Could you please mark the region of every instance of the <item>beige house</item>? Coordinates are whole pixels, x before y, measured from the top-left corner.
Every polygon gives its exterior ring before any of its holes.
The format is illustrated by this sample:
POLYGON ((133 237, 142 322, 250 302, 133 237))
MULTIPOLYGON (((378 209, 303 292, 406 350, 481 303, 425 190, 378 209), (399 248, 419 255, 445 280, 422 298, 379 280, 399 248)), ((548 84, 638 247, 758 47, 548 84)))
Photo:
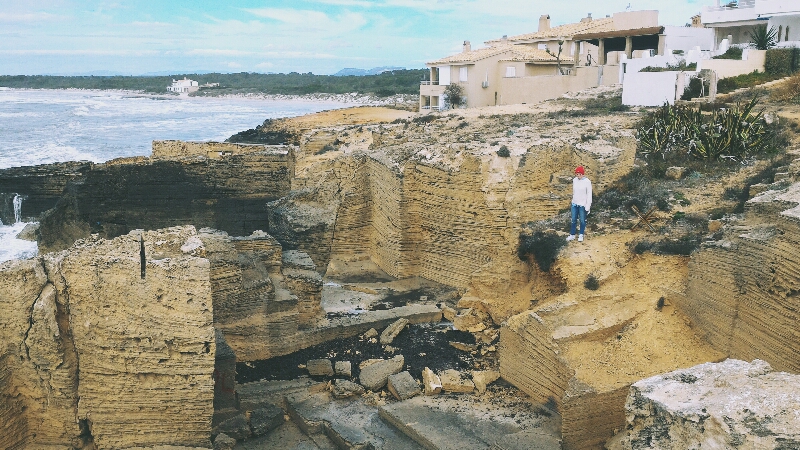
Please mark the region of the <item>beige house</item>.
POLYGON ((461 53, 427 63, 430 70, 430 79, 422 82, 420 89, 420 110, 445 108, 444 93, 446 86, 456 82, 462 86, 469 107, 538 102, 559 96, 569 91, 618 82, 620 59, 663 52, 663 27, 658 26, 658 11, 633 11, 617 13, 601 19, 585 18, 579 22, 551 28, 549 15, 541 15, 538 32, 488 41, 483 49, 472 50, 469 40, 465 42, 461 53))

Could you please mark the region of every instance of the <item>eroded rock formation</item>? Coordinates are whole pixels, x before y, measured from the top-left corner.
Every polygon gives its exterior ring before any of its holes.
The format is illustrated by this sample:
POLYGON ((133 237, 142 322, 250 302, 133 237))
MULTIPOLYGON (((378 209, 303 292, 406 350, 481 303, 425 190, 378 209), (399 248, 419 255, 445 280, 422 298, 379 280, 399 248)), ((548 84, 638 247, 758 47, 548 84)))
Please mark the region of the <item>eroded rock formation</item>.
POLYGON ((0 299, 3 311, 1 332, 3 341, 0 422, 9 425, 0 436, 2 448, 62 448, 66 445, 81 448, 92 443, 100 448, 121 448, 162 444, 207 446, 213 409, 213 378, 215 347, 208 260, 184 253, 181 249, 194 229, 180 228, 160 232, 137 232, 109 241, 94 239, 79 242, 72 250, 25 261, 11 261, 0 266, 0 299))
POLYGON ((800 183, 781 187, 779 183, 747 203, 743 220, 730 222, 724 229, 721 239, 705 243, 704 249, 693 256, 689 268, 689 285, 686 297, 676 297, 677 305, 685 311, 695 326, 712 345, 730 357, 747 360, 763 359, 778 370, 800 373, 800 329, 797 325, 800 321, 800 257, 797 251, 800 243, 800 183))

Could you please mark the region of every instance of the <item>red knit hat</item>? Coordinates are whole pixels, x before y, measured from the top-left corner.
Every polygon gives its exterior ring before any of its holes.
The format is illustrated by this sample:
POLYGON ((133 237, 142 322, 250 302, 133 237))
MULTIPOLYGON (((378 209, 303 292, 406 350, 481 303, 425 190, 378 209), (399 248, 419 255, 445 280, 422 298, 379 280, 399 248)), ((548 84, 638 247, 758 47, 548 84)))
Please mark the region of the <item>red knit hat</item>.
POLYGON ((584 175, 585 173, 584 168, 583 166, 579 166, 575 169, 575 173, 578 174, 584 175))

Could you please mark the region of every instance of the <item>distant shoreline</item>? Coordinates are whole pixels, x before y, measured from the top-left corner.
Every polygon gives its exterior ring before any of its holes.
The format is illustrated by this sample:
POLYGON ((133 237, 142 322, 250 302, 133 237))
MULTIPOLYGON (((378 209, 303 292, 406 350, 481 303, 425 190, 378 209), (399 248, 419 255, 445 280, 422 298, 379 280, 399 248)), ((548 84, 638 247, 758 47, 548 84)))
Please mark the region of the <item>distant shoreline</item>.
POLYGON ((192 95, 163 93, 163 94, 132 90, 106 89, 62 88, 51 89, 47 88, 20 88, 0 87, 0 92, 5 91, 54 91, 77 92, 92 92, 115 93, 124 96, 170 100, 209 99, 233 99, 267 101, 329 102, 344 103, 350 103, 369 106, 406 105, 415 105, 418 101, 418 95, 400 94, 389 97, 379 97, 372 95, 354 93, 346 94, 339 94, 317 93, 300 95, 296 94, 275 94, 253 93, 210 95, 192 95))

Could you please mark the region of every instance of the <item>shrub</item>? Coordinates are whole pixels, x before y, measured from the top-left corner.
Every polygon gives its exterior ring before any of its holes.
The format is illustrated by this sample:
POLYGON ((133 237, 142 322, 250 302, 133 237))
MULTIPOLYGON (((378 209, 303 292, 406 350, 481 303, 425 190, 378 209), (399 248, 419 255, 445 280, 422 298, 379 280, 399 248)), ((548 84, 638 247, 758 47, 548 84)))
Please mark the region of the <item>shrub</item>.
POLYGON ((797 72, 800 67, 800 49, 796 48, 777 48, 766 51, 765 72, 772 75, 779 76, 785 76, 797 72))
POLYGON ((584 282, 584 286, 586 289, 593 290, 597 290, 600 286, 598 278, 592 273, 590 274, 589 274, 584 282))
MULTIPOLYGON (((782 102, 797 102, 800 98, 800 74, 795 74, 783 83, 776 89, 770 93, 770 100, 782 102)), ((793 129, 798 127, 792 121, 793 129)))
POLYGON ((566 240, 553 231, 535 231, 531 235, 521 234, 519 238, 518 255, 519 259, 525 261, 532 256, 541 270, 545 272, 549 271, 561 248, 566 244, 566 240))
POLYGON ((691 100, 692 98, 696 98, 704 96, 708 91, 709 93, 710 83, 704 79, 700 77, 691 77, 689 83, 686 87, 681 97, 681 100, 691 100))
POLYGON ((717 93, 727 93, 741 88, 752 87, 759 85, 781 78, 781 75, 778 75, 764 72, 754 71, 754 72, 733 77, 724 78, 719 80, 717 86, 717 93))
POLYGON ((774 152, 787 144, 778 139, 780 134, 777 127, 768 125, 763 116, 763 110, 757 113, 753 112, 759 100, 754 97, 749 103, 743 106, 736 104, 733 108, 717 110, 706 116, 699 110, 691 107, 673 106, 666 104, 640 121, 637 131, 640 152, 646 156, 651 155, 660 156, 664 159, 674 153, 700 159, 715 160, 725 158, 740 161, 752 155, 774 152))
POLYGON ((712 59, 721 59, 738 60, 742 60, 743 49, 737 47, 731 47, 726 50, 726 52, 720 55, 712 57, 712 59))
POLYGON ((458 107, 466 104, 466 99, 463 87, 459 84, 455 83, 451 83, 444 89, 445 103, 448 106, 452 108, 458 108, 458 107))
POLYGON ((436 115, 432 115, 428 114, 429 115, 423 115, 412 118, 412 122, 417 123, 429 123, 437 119, 436 115))
POLYGON ((697 67, 697 63, 686 64, 685 59, 674 65, 668 64, 664 67, 659 67, 647 66, 641 69, 640 72, 655 72, 678 71, 694 71, 697 67))
POLYGON ((503 157, 510 157, 510 152, 506 145, 504 145, 500 147, 500 148, 496 153, 498 156, 503 157))
POLYGON ((615 96, 613 97, 599 97, 595 99, 588 99, 584 101, 584 106, 586 109, 595 111, 602 110, 610 112, 625 111, 630 110, 629 106, 622 104, 622 96, 615 96))
POLYGON ((464 121, 460 123, 455 127, 456 130, 460 129, 465 128, 469 125, 468 122, 464 121))

